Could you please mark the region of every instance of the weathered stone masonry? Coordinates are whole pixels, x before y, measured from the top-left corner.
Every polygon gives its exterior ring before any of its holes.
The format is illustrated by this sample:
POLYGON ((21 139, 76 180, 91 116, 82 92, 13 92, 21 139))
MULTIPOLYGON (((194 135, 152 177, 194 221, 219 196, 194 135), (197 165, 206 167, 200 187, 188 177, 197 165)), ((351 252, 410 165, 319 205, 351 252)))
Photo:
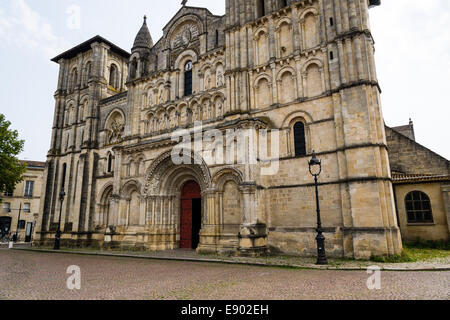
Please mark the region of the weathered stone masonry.
POLYGON ((369 7, 380 1, 354 0, 306 0, 302 1, 248 0, 226 0, 226 16, 215 16, 206 9, 184 6, 164 28, 164 36, 154 45, 145 20, 130 54, 98 36, 66 52, 54 59, 60 66, 51 149, 48 155, 45 194, 42 206, 37 245, 52 243, 59 210, 58 194, 62 183, 68 195, 63 205, 64 244, 71 246, 123 247, 150 250, 174 249, 180 247, 180 222, 182 209, 181 190, 187 182, 194 181, 200 186, 202 195, 202 221, 198 251, 257 254, 269 251, 308 255, 315 253, 315 202, 307 161, 315 149, 323 161, 324 171, 321 177, 321 201, 329 255, 359 258, 400 253, 402 244, 396 216, 384 125, 374 60, 374 45, 369 26, 369 7), (202 121, 205 130, 213 128, 223 131, 237 128, 280 129, 280 172, 274 176, 262 176, 260 168, 265 164, 223 165, 209 166, 205 163, 175 166, 170 159, 170 152, 174 145, 170 138, 173 131, 180 128, 191 129, 195 121, 202 121), (303 128, 302 144, 295 128, 303 128))

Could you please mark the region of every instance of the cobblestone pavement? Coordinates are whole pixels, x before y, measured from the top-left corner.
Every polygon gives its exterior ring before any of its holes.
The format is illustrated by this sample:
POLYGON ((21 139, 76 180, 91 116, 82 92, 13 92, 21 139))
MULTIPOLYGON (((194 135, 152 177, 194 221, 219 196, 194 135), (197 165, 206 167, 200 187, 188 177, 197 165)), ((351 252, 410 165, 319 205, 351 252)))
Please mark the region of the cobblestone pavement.
POLYGON ((450 299, 450 272, 381 272, 381 290, 368 290, 366 284, 369 275, 363 271, 346 271, 301 270, 235 265, 230 265, 189 262, 165 261, 111 257, 42 253, 0 249, 0 299, 183 299, 293 299, 297 300, 306 299, 450 299), (71 276, 65 272, 70 265, 78 265, 81 269, 82 285, 81 290, 68 290, 66 286, 67 277, 71 276))

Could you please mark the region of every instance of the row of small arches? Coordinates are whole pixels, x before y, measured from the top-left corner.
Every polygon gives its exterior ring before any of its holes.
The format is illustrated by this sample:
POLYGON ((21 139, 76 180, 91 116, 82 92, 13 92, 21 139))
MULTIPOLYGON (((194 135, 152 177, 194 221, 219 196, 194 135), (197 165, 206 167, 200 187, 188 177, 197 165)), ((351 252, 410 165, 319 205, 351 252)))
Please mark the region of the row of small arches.
MULTIPOLYGON (((299 22, 298 26, 300 39, 299 38, 301 50, 306 50, 315 48, 320 44, 319 25, 318 13, 315 8, 309 8, 299 16, 299 22)), ((286 57, 292 54, 294 50, 294 32, 292 19, 288 17, 284 17, 280 19, 275 27, 275 53, 278 58, 286 57)), ((269 32, 266 26, 262 26, 254 32, 255 53, 256 65, 261 65, 269 61, 271 55, 269 41, 269 32)))
POLYGON ((149 112, 146 116, 144 122, 145 134, 176 128, 181 126, 193 124, 196 121, 206 121, 222 117, 224 114, 224 100, 222 96, 216 96, 216 98, 203 100, 201 104, 194 100, 189 105, 185 103, 182 104, 177 107, 173 106, 168 108, 166 112, 165 108, 155 112, 149 112))
POLYGON ((253 85, 255 92, 255 108, 257 109, 267 107, 275 103, 288 103, 302 97, 307 98, 317 97, 323 94, 325 90, 325 80, 322 65, 319 60, 315 60, 307 64, 299 77, 294 69, 289 67, 283 69, 279 72, 275 82, 275 84, 270 74, 260 74, 255 80, 253 85), (274 100, 273 86, 276 86, 277 97, 277 101, 274 100))

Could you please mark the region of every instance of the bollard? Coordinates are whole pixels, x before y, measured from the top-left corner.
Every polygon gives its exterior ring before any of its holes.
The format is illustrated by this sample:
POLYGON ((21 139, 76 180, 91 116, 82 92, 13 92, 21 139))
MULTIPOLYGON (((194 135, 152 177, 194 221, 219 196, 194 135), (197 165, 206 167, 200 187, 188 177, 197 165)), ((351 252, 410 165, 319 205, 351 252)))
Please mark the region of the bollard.
POLYGON ((9 249, 13 249, 14 243, 15 242, 11 241, 9 243, 9 249))

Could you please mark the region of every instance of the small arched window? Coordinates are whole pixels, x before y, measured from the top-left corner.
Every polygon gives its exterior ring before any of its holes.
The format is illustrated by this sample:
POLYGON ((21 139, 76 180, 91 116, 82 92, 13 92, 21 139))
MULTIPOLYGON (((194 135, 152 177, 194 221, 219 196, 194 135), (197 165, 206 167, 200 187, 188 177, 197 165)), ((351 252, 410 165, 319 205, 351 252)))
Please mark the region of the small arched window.
POLYGON ((138 63, 136 57, 131 61, 129 71, 130 79, 135 79, 137 75, 138 63))
POLYGON ((257 0, 257 17, 260 18, 266 15, 265 2, 265 0, 257 0))
POLYGON ((113 172, 113 168, 114 162, 113 156, 110 152, 108 155, 107 162, 107 173, 111 173, 113 172))
POLYGON ((430 199, 427 194, 419 191, 413 191, 408 194, 405 199, 405 205, 407 216, 408 223, 434 223, 433 217, 430 199))
POLYGON ((85 69, 84 84, 86 86, 87 86, 90 78, 91 78, 92 72, 92 66, 91 62, 88 62, 86 65, 85 69))
POLYGON ((192 95, 192 84, 193 75, 192 71, 193 69, 193 65, 192 61, 188 61, 185 65, 184 82, 184 94, 185 96, 189 96, 192 95))
POLYGON ((72 72, 70 80, 71 81, 70 85, 70 89, 75 89, 76 85, 77 87, 78 79, 78 73, 76 68, 72 70, 72 72))
POLYGON ((306 141, 305 130, 305 126, 303 122, 296 122, 294 126, 294 138, 295 152, 295 156, 298 157, 306 156, 307 152, 306 151, 306 141))
POLYGON ((118 76, 118 70, 117 68, 113 63, 110 68, 110 72, 109 85, 114 88, 117 89, 118 85, 118 80, 117 82, 118 76))
POLYGON ((278 0, 278 9, 281 9, 287 6, 288 6, 288 1, 286 0, 278 0))

